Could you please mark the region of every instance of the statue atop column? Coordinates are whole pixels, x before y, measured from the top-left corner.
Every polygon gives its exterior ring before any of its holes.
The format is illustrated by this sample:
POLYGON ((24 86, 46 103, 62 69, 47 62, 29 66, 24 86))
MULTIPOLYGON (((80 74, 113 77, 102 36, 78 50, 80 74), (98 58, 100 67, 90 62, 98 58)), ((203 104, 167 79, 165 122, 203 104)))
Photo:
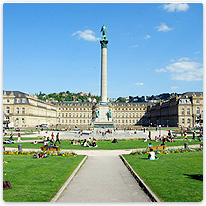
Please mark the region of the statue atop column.
POLYGON ((106 47, 107 48, 108 41, 107 38, 106 33, 107 35, 107 26, 103 25, 101 29, 102 35, 100 42, 102 46, 102 47, 106 47))

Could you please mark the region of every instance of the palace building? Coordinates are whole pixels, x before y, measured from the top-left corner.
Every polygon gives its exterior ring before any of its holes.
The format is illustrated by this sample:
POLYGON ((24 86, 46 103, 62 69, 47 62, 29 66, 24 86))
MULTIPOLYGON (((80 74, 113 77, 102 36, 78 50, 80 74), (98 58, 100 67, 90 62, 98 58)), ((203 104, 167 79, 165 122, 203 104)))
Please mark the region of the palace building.
MULTIPOLYGON (((82 102, 63 102, 59 103, 55 102, 45 101, 38 99, 36 95, 28 94, 18 91, 3 91, 3 106, 4 124, 12 123, 16 129, 16 127, 24 128, 29 127, 34 127, 41 124, 50 123, 55 127, 59 125, 64 128, 80 128, 84 129, 94 127, 93 122, 95 114, 95 110, 98 106, 98 103, 82 102)), ((180 95, 171 95, 169 100, 156 103, 140 102, 118 103, 109 103, 109 109, 111 110, 114 127, 121 128, 130 127, 134 128, 140 126, 157 126, 159 125, 164 126, 181 127, 179 126, 188 127, 194 127, 197 125, 203 125, 203 92, 187 92, 180 95)))

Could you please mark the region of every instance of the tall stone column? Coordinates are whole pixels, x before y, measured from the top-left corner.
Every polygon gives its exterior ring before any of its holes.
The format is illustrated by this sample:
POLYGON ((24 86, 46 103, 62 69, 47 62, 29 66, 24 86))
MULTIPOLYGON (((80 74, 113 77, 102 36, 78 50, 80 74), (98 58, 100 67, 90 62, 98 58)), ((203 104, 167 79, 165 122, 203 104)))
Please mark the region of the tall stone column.
POLYGON ((102 47, 101 50, 101 102, 107 102, 107 49, 106 47, 102 47))

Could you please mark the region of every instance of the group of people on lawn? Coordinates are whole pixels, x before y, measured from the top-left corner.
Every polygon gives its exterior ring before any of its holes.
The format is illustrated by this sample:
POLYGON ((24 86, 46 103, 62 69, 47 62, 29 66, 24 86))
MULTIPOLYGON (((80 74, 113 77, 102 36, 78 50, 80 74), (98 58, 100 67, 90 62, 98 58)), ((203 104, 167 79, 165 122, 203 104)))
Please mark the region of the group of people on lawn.
POLYGON ((72 145, 81 145, 85 147, 96 147, 99 145, 96 144, 96 140, 94 137, 93 139, 89 138, 88 142, 86 139, 82 140, 78 139, 80 140, 77 140, 77 143, 74 138, 71 142, 72 145))

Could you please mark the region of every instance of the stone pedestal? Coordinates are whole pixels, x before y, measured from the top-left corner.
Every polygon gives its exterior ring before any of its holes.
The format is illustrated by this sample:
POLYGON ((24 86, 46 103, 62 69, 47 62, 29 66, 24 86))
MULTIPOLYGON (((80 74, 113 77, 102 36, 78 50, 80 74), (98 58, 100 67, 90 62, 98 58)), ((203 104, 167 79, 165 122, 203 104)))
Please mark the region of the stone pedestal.
POLYGON ((111 110, 109 108, 108 104, 100 104, 98 110, 98 118, 97 116, 94 122, 94 128, 111 128, 115 127, 113 125, 113 121, 109 114, 111 110))

